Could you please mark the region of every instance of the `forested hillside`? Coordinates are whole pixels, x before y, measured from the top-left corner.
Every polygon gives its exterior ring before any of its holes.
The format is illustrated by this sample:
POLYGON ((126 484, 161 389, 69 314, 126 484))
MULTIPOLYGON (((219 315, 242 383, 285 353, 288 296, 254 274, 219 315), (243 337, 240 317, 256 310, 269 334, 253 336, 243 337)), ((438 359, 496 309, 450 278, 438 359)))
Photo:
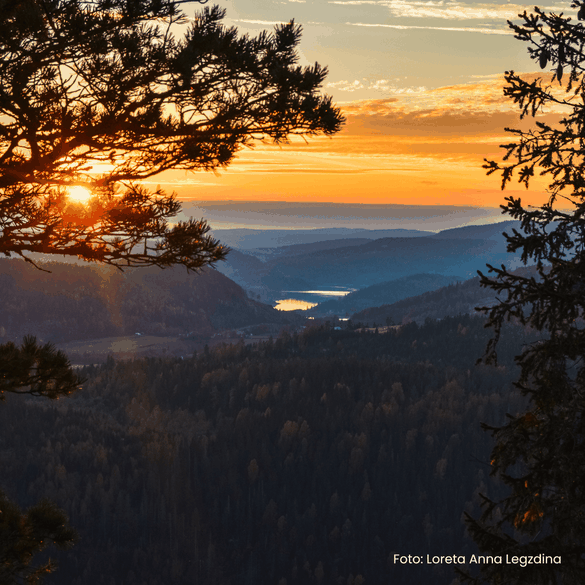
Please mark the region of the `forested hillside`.
POLYGON ((479 490, 494 495, 497 488, 488 481, 490 439, 479 427, 480 420, 499 424, 507 411, 519 412, 522 401, 510 388, 514 367, 511 358, 525 337, 512 325, 505 333, 499 369, 474 365, 489 335, 480 319, 461 317, 423 325, 412 324, 386 334, 333 330, 326 325, 255 346, 223 346, 184 360, 154 358, 85 369, 87 383, 79 393, 58 403, 11 396, 0 408, 0 487, 25 507, 47 496, 66 509, 81 538, 73 550, 57 557, 61 567, 46 583, 81 585, 179 585, 196 583, 245 585, 358 584, 376 585, 449 584, 453 581, 452 567, 394 566, 392 554, 469 554, 473 549, 461 522, 462 510, 477 510, 479 490))
POLYGON ((242 327, 262 323, 278 323, 282 325, 303 320, 293 315, 286 315, 267 305, 251 300, 238 285, 213 269, 207 269, 197 275, 179 267, 162 270, 154 267, 122 271, 102 266, 52 263, 40 264, 44 272, 21 260, 0 259, 0 340, 17 340, 28 334, 34 334, 44 341, 62 342, 132 334, 139 332, 154 335, 173 335, 194 333, 200 336, 209 336, 219 329, 242 327))
POLYGON ((439 319, 460 314, 475 314, 475 307, 481 304, 489 304, 494 302, 495 296, 493 292, 481 289, 478 277, 461 282, 457 282, 416 296, 405 298, 394 303, 364 309, 355 313, 351 317, 355 323, 374 324, 383 325, 389 319, 396 323, 404 321, 414 321, 422 324, 427 318, 434 319, 439 319))
MULTIPOLYGON (((441 319, 445 317, 467 314, 477 314, 475 308, 479 306, 490 306, 497 302, 497 296, 492 290, 481 287, 479 276, 462 282, 458 282, 414 296, 410 296, 394 303, 370 307, 357 312, 352 315, 352 320, 357 323, 384 325, 389 318, 396 323, 414 321, 420 324, 424 323, 426 319, 441 319)), ((533 266, 515 269, 514 274, 538 278, 538 274, 533 266)))
POLYGON ((331 313, 340 316, 354 313, 372 307, 379 307, 385 304, 391 304, 401 300, 441 288, 460 280, 456 277, 443 276, 439 274, 417 274, 377 284, 352 292, 341 298, 321 302, 315 307, 307 311, 307 315, 324 316, 331 313))

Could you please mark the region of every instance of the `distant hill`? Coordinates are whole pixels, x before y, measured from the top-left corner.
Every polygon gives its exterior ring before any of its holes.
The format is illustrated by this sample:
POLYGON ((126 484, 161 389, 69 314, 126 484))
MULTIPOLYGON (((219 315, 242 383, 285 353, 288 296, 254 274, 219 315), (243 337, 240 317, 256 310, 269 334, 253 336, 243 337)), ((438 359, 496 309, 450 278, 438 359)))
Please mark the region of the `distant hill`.
POLYGON ((323 230, 227 230, 238 248, 233 250, 220 270, 244 287, 274 299, 277 291, 326 289, 333 286, 358 289, 423 273, 441 274, 462 279, 471 277, 487 263, 498 264, 504 263, 512 267, 519 264, 518 258, 507 252, 505 239, 501 232, 519 226, 518 222, 503 222, 499 223, 446 230, 436 234, 415 231, 417 237, 404 237, 399 230, 383 230, 379 231, 331 229, 323 230), (393 237, 368 238, 385 232, 392 233, 393 237), (272 242, 272 247, 257 246, 261 243, 272 242), (312 238, 311 242, 300 242, 305 238, 312 238), (349 237, 339 237, 345 231, 349 237))
POLYGON ((262 261, 253 255, 235 249, 231 249, 227 257, 227 261, 217 263, 217 271, 229 278, 240 285, 245 287, 250 290, 262 287, 261 282, 261 276, 265 273, 266 267, 262 261))
MULTIPOLYGON (((490 306, 497 302, 497 297, 492 289, 480 287, 478 276, 463 282, 454 283, 436 290, 404 299, 394 303, 366 309, 355 313, 350 318, 355 322, 360 322, 370 325, 376 324, 383 325, 388 317, 397 323, 413 321, 422 324, 428 318, 437 319, 464 314, 476 314, 475 307, 480 306, 490 306)), ((522 267, 513 272, 527 276, 536 275, 534 267, 522 267)))
POLYGON ((363 229, 341 228, 307 229, 254 229, 241 228, 237 229, 213 229, 213 236, 226 245, 241 250, 253 250, 261 248, 273 248, 303 244, 311 244, 330 240, 351 239, 355 238, 372 240, 387 237, 422 237, 432 235, 433 232, 405 229, 371 230, 363 229))
POLYGON ((506 242, 502 236, 503 232, 511 233, 513 228, 519 229, 520 222, 513 220, 496 223, 479 225, 471 225, 443 230, 428 237, 442 239, 480 239, 495 240, 499 242, 506 242))
POLYGON ((369 325, 383 325, 389 317, 395 323, 399 324, 403 322, 413 321, 421 324, 429 317, 433 319, 439 319, 460 314, 474 314, 476 306, 493 302, 494 296, 490 292, 480 288, 478 277, 460 283, 456 283, 419 295, 404 299, 394 303, 370 308, 357 312, 351 316, 352 321, 359 322, 369 325))
POLYGON ((124 272, 104 266, 48 263, 41 266, 50 272, 43 272, 20 260, 0 259, 0 340, 16 340, 27 334, 33 334, 45 341, 62 342, 133 334, 139 332, 144 334, 168 336, 193 333, 200 336, 208 336, 221 329, 239 328, 262 323, 288 324, 302 321, 301 317, 280 312, 267 305, 249 299, 241 287, 215 270, 208 269, 199 274, 190 273, 179 267, 163 270, 154 267, 129 270, 124 272))
POLYGON ((299 281, 312 288, 335 286, 359 288, 420 273, 433 273, 468 278, 487 263, 497 264, 513 262, 514 257, 506 252, 504 240, 486 239, 435 238, 422 237, 418 238, 383 238, 358 246, 350 246, 328 250, 317 250, 303 254, 284 256, 268 261, 262 281, 268 289, 297 290, 299 281))
POLYGON ((319 251, 331 250, 351 246, 358 246, 369 243, 372 240, 368 238, 346 238, 322 241, 311 243, 288 245, 272 248, 261 248, 246 250, 246 253, 254 256, 263 262, 274 261, 279 257, 297 255, 319 251))
POLYGON ((355 291, 342 298, 326 301, 307 311, 307 315, 318 316, 325 316, 329 314, 334 314, 341 316, 354 313, 367 308, 394 303, 400 300, 444 287, 460 280, 458 277, 435 274, 418 274, 378 284, 355 291))

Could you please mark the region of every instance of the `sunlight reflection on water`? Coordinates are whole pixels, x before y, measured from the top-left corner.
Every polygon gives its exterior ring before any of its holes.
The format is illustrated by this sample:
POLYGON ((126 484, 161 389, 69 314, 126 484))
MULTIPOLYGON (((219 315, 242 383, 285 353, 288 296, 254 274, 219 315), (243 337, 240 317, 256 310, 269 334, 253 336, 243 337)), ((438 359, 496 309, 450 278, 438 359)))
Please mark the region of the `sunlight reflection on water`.
POLYGON ((317 305, 317 303, 313 303, 296 299, 284 299, 282 300, 277 300, 274 308, 278 310, 284 311, 301 310, 307 310, 317 305))
MULTIPOLYGON (((275 309, 283 311, 302 310, 307 310, 317 305, 317 302, 312 302, 295 298, 288 298, 276 301, 275 309)), ((356 289, 351 289, 349 290, 321 290, 299 291, 284 291, 282 292, 298 295, 310 295, 320 302, 332 297, 343 297, 356 289)))
POLYGON ((354 289, 350 290, 343 290, 331 291, 327 290, 327 291, 320 290, 298 291, 282 291, 285 292, 295 294, 309 294, 321 296, 326 297, 345 296, 354 289))

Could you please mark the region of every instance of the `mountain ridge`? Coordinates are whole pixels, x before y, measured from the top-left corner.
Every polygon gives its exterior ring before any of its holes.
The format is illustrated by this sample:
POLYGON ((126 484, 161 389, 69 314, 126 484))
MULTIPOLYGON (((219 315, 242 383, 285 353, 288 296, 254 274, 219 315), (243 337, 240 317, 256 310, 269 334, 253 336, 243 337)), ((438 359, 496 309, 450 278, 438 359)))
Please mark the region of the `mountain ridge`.
MULTIPOLYGON (((340 287, 348 289, 363 288, 376 284, 422 273, 435 273, 452 277, 469 278, 488 263, 514 265, 519 264, 519 258, 507 252, 507 243, 501 232, 520 225, 513 221, 484 225, 468 226, 412 237, 395 236, 372 239, 357 238, 357 243, 348 238, 315 243, 293 244, 270 249, 238 248, 219 269, 242 286, 272 300, 278 298, 281 291, 322 289, 332 287, 340 287)), ((354 234, 364 234, 363 230, 355 230, 354 234)))

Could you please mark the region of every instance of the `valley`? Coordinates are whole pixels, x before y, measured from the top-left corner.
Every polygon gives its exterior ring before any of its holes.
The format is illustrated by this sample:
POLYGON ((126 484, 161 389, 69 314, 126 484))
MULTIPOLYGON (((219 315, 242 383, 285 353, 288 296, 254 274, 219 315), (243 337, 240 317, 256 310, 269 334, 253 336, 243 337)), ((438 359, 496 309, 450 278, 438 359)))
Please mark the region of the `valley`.
POLYGON ((244 340, 246 344, 277 336, 281 330, 298 332, 313 320, 343 326, 348 321, 373 326, 443 317, 472 312, 476 306, 494 301, 479 290, 475 273, 487 263, 517 265, 518 258, 506 252, 502 231, 516 226, 511 222, 446 230, 438 233, 402 230, 358 230, 340 229, 292 231, 224 230, 217 233, 233 246, 226 261, 197 275, 177 268, 119 271, 90 264, 39 263, 43 271, 19 260, 0 260, 0 341, 17 341, 29 333, 45 342, 53 342, 70 355, 74 363, 98 363, 111 354, 121 359, 156 355, 187 356, 207 345, 244 340), (266 247, 267 243, 283 245, 266 247))
POLYGON ((118 271, 90 264, 40 263, 42 270, 18 260, 0 259, 0 342, 18 342, 28 333, 63 350, 85 381, 81 390, 54 404, 40 399, 10 400, 0 410, 3 469, 18 480, 7 490, 25 506, 46 495, 65 510, 82 538, 74 554, 60 553, 58 577, 74 585, 86 585, 94 566, 101 566, 99 578, 126 585, 186 585, 192 582, 243 585, 303 584, 327 575, 327 582, 410 585, 414 581, 451 585, 453 572, 442 566, 405 569, 390 562, 397 549, 432 550, 433 554, 472 554, 476 551, 460 520, 462 510, 479 513, 478 488, 498 496, 501 487, 485 482, 489 440, 478 421, 500 424, 508 411, 518 412, 526 401, 511 385, 517 370, 513 360, 517 348, 534 339, 518 325, 508 325, 499 346, 499 368, 476 364, 490 336, 475 306, 497 302, 473 275, 486 261, 516 263, 518 258, 506 254, 499 234, 502 224, 437 233, 375 238, 353 237, 291 243, 292 233, 269 236, 284 246, 257 247, 259 234, 235 233, 227 262, 196 274, 173 268, 118 271), (16 432, 17 420, 30 421, 24 432, 16 432), (305 308, 281 306, 286 299, 305 308))

